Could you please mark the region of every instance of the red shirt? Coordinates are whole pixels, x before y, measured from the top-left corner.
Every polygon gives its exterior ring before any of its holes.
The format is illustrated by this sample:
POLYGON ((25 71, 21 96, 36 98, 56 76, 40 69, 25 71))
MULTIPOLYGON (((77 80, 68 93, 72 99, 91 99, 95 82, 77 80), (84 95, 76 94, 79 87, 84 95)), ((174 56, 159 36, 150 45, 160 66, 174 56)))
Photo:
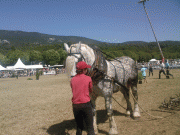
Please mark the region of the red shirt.
POLYGON ((77 104, 86 103, 90 101, 90 99, 89 92, 93 92, 89 90, 93 89, 92 88, 92 82, 91 77, 87 76, 84 74, 77 74, 76 76, 71 79, 71 86, 73 95, 72 100, 73 104, 77 104))

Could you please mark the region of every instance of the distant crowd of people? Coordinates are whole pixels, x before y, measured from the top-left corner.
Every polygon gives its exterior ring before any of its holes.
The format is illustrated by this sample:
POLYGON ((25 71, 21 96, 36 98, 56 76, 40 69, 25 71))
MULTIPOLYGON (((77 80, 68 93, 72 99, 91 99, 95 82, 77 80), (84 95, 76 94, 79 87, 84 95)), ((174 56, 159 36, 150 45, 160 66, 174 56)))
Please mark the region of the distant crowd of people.
MULTIPOLYGON (((23 77, 30 76, 28 77, 36 75, 37 70, 33 69, 35 70, 27 69, 29 70, 24 69, 26 70, 22 70, 8 71, 0 71, 0 78, 7 78, 18 77, 16 76, 21 77, 23 77)), ((38 71, 42 74, 40 75, 44 75, 44 71, 46 73, 50 72, 54 72, 55 75, 62 74, 66 72, 65 69, 66 68, 54 68, 56 69, 52 68, 54 69, 46 68, 42 68, 44 69, 38 69, 38 71)))
POLYGON ((169 78, 170 75, 173 79, 174 78, 172 74, 170 74, 169 70, 169 66, 170 66, 167 60, 166 59, 165 64, 161 61, 160 62, 160 68, 159 75, 159 79, 161 79, 161 73, 162 73, 167 77, 169 78), (166 73, 165 71, 166 68, 166 73))
POLYGON ((66 72, 65 69, 66 68, 43 68, 43 72, 47 73, 50 72, 54 72, 55 74, 56 75, 61 74, 66 72))
MULTIPOLYGON (((161 73, 162 73, 167 77, 165 78, 169 78, 170 75, 173 79, 174 78, 172 74, 170 74, 169 68, 170 66, 167 59, 166 61, 165 59, 165 65, 164 62, 160 61, 159 68, 160 66, 159 71, 159 79, 161 79, 161 73)), ((143 64, 141 67, 141 70, 144 81, 145 82, 147 83, 146 76, 146 71, 148 68, 146 68, 143 64)), ((149 66, 149 76, 149 78, 151 74, 153 77, 153 68, 151 63, 149 66)))

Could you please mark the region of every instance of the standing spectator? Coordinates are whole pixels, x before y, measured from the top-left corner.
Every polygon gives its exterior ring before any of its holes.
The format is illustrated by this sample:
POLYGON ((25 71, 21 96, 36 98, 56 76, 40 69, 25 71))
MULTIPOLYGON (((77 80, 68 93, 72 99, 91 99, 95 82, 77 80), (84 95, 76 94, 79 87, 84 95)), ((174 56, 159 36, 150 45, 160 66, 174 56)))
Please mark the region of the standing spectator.
POLYGON ((58 75, 58 68, 55 68, 55 76, 58 75))
POLYGON ((149 67, 149 78, 151 73, 153 77, 153 71, 152 64, 150 64, 149 67))
POLYGON ((162 71, 165 76, 166 76, 164 68, 165 68, 165 66, 163 62, 161 61, 160 60, 160 64, 159 67, 160 65, 159 75, 159 79, 161 79, 161 73, 162 71))
POLYGON ((48 73, 49 69, 50 68, 46 68, 46 73, 48 73))
POLYGON ((167 59, 166 61, 165 59, 166 64, 165 62, 166 74, 168 77, 169 75, 173 77, 171 78, 174 78, 172 74, 169 73, 169 66, 170 66, 167 59))
POLYGON ((90 100, 90 96, 89 94, 90 92, 91 94, 93 85, 92 84, 92 79, 88 76, 84 75, 87 73, 87 68, 91 68, 91 66, 86 64, 86 62, 82 61, 81 61, 77 63, 76 67, 77 71, 76 69, 77 74, 71 80, 71 86, 73 95, 72 99, 73 107, 73 111, 75 119, 77 126, 77 130, 76 135, 82 135, 83 125, 83 120, 85 121, 87 128, 88 135, 95 135, 94 131, 93 122, 93 115, 92 106, 90 100))
POLYGON ((145 82, 147 83, 146 76, 146 72, 147 68, 143 67, 145 66, 143 64, 141 70, 144 81, 145 82))

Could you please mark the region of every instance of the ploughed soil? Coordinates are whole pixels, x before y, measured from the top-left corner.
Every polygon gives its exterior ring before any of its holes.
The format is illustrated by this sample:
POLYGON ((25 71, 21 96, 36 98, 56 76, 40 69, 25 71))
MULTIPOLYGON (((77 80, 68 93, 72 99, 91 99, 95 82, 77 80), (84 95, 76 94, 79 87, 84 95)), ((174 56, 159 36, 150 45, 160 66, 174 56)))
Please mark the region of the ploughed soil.
MULTIPOLYGON (((75 135, 76 131, 76 124, 73 116, 71 99, 72 95, 68 79, 66 74, 58 74, 57 76, 53 75, 41 76, 39 80, 36 80, 35 76, 32 77, 7 78, 0 78, 0 135, 75 135), (32 78, 34 80, 27 80, 28 78, 32 78)), ((158 70, 154 70, 154 76, 147 77, 147 83, 138 84, 138 89, 139 103, 142 108, 141 111, 141 118, 137 120, 125 116, 125 110, 121 107, 113 100, 113 105, 114 115, 118 130, 119 135, 180 135, 180 111, 175 110, 159 109, 159 107, 165 98, 169 99, 169 97, 180 93, 180 69, 174 69, 169 71, 174 75, 174 79, 166 79, 162 73, 162 79, 158 79, 158 70), (162 118, 154 118, 156 117, 164 117, 162 118)), ((103 97, 99 97, 96 102, 97 108, 99 135, 107 135, 109 131, 109 121, 106 114, 104 98, 103 97)), ((119 91, 112 96, 122 105, 126 108, 126 103, 121 93, 119 91)), ((130 95, 131 102, 133 106, 133 100, 130 95)), ((83 135, 87 135, 86 131, 83 131, 83 135)))

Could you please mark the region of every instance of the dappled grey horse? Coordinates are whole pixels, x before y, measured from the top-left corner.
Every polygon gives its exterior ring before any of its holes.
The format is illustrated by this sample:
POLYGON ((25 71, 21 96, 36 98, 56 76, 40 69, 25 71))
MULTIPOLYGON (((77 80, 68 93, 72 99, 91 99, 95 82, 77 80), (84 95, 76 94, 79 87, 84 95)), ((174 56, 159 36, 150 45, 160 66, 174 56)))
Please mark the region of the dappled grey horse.
POLYGON ((138 74, 135 61, 134 60, 130 58, 125 56, 117 58, 114 60, 110 61, 106 60, 102 53, 100 49, 96 47, 89 47, 88 45, 79 43, 75 44, 73 44, 69 47, 65 42, 64 46, 66 51, 67 51, 68 55, 66 59, 66 65, 65 65, 67 73, 69 77, 72 77, 76 75, 76 63, 83 60, 84 61, 88 64, 92 66, 92 67, 89 72, 89 73, 93 74, 94 69, 98 70, 99 76, 97 74, 97 77, 92 76, 93 84, 93 93, 91 93, 91 100, 93 108, 94 116, 94 127, 96 135, 98 133, 96 113, 95 102, 98 96, 103 96, 105 99, 105 106, 107 110, 107 114, 109 118, 109 125, 110 127, 109 134, 118 134, 117 129, 117 127, 113 116, 112 101, 112 94, 116 92, 121 91, 126 99, 127 105, 126 113, 127 115, 131 115, 135 118, 140 117, 140 113, 138 105, 136 101, 138 101, 137 88, 137 78, 138 74), (129 100, 129 89, 131 88, 133 94, 136 100, 134 103, 134 112, 132 109, 131 104, 129 100), (123 85, 118 85, 121 84, 123 85))

